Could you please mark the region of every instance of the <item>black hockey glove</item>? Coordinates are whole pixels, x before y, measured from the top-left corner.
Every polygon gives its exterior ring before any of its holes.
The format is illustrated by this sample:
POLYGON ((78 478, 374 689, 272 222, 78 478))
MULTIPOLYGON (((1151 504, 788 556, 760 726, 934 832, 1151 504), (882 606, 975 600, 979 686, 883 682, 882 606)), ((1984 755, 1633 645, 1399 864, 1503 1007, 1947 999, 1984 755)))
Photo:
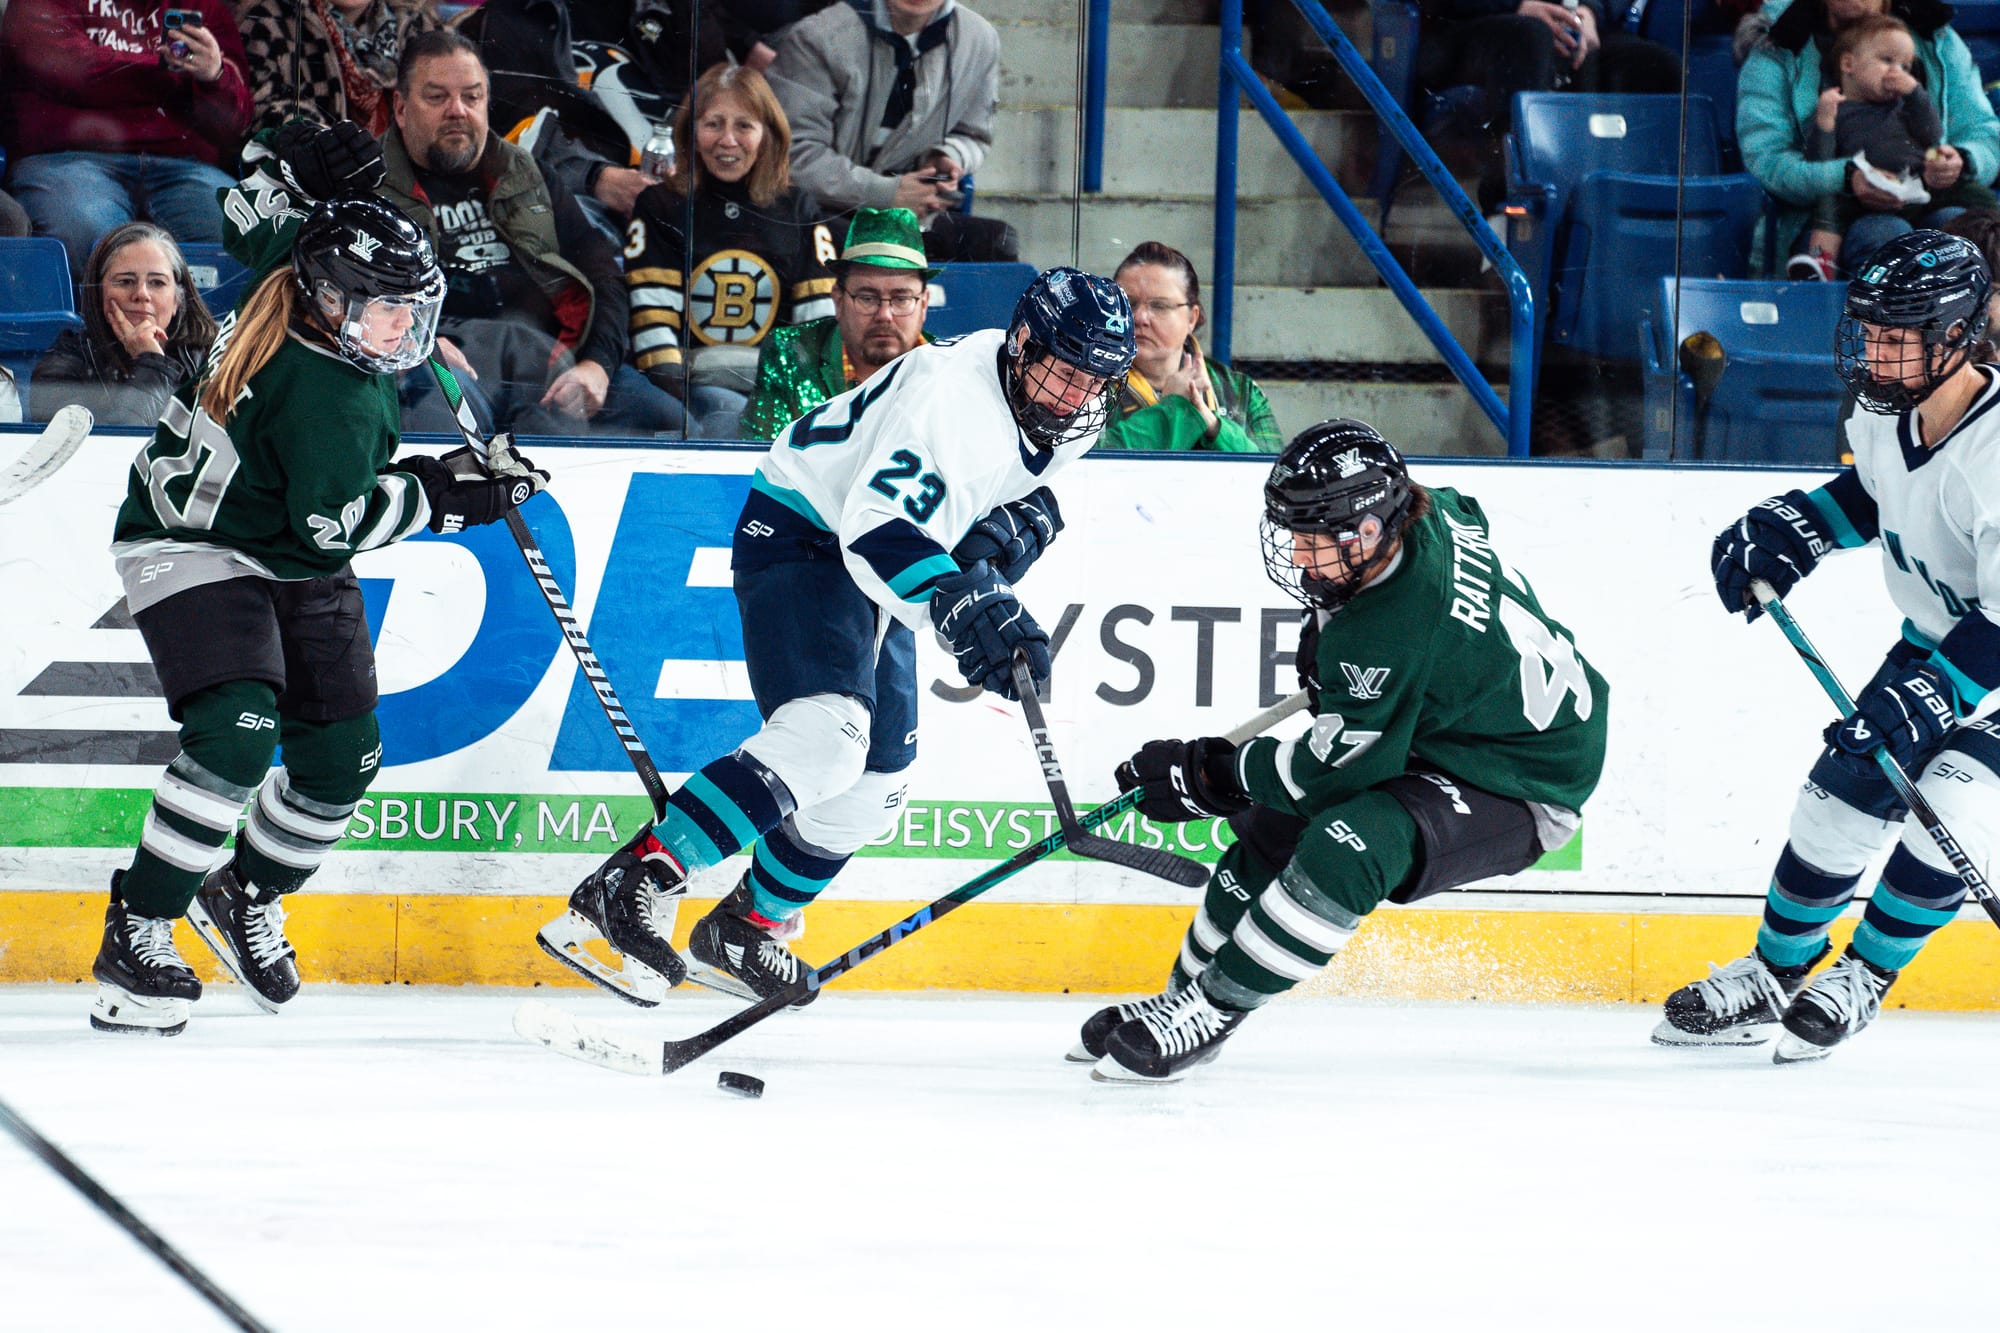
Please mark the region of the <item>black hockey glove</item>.
POLYGON ((428 527, 435 533, 451 533, 500 520, 546 486, 550 475, 511 450, 511 443, 504 443, 503 465, 488 473, 477 454, 468 447, 454 451, 439 459, 417 454, 396 460, 390 467, 413 474, 424 489, 431 511, 428 527))
POLYGON ((1017 650, 1028 655, 1030 673, 1039 694, 1053 670, 1048 636, 1021 605, 1012 588, 995 574, 983 560, 958 575, 938 579, 929 607, 936 630, 948 642, 966 681, 1013 701, 1018 698, 1013 682, 1011 663, 1017 650))
POLYGON ((385 169, 380 144, 360 126, 348 120, 324 127, 295 120, 277 129, 270 144, 277 156, 279 173, 288 188, 314 202, 372 193, 382 183, 385 169))
POLYGON ((1918 768, 1928 762, 1957 720, 1953 691, 1935 667, 1925 662, 1911 663, 1893 678, 1869 686, 1856 701, 1856 711, 1845 720, 1828 726, 1825 737, 1828 744, 1848 754, 1868 758, 1877 747, 1885 747, 1897 764, 1914 777, 1918 768))
POLYGON ((1730 613, 1748 610, 1747 620, 1755 620, 1763 611, 1749 589, 1752 579, 1765 579, 1781 598, 1814 569, 1820 557, 1834 548, 1834 542, 1819 530, 1814 509, 1802 490, 1794 490, 1766 499, 1718 535, 1712 549, 1712 569, 1718 594, 1730 613))
POLYGON ((950 554, 963 568, 985 559, 1009 585, 1018 582, 1064 526, 1055 495, 1044 485, 1023 498, 997 507, 975 524, 950 554))
POLYGON ((1159 823, 1178 823, 1196 819, 1234 815, 1249 809, 1252 803, 1237 776, 1235 758, 1238 747, 1227 739, 1211 737, 1189 741, 1163 740, 1149 742, 1116 770, 1115 777, 1122 792, 1143 784, 1145 791, 1138 808, 1142 814, 1159 823))

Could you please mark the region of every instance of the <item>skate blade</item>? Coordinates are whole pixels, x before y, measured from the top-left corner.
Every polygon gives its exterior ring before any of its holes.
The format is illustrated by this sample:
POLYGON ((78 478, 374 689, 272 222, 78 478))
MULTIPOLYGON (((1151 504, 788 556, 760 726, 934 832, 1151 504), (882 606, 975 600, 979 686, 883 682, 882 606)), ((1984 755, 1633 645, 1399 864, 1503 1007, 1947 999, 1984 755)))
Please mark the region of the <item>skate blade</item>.
POLYGON ((571 911, 546 925, 537 933, 537 942, 549 956, 628 1003, 647 1008, 658 1006, 671 985, 666 978, 634 959, 625 958, 623 969, 614 968, 595 957, 584 946, 587 941, 601 938, 596 926, 578 913, 571 911))
POLYGON ((1773 1051, 1773 1064, 1780 1065, 1813 1062, 1826 1059, 1835 1048, 1818 1046, 1794 1036, 1788 1032, 1780 1037, 1773 1051))
POLYGON ((725 970, 709 966, 698 959, 691 951, 682 955, 687 965, 687 980, 708 989, 753 1002, 763 999, 753 989, 725 970))
POLYGON ((174 997, 141 997, 101 981, 90 1012, 90 1025, 96 1030, 120 1035, 165 1036, 177 1035, 185 1029, 191 1008, 191 1001, 174 997))
POLYGON ((1745 1047, 1762 1045, 1769 1042, 1778 1024, 1772 1023, 1740 1026, 1711 1034, 1690 1033, 1674 1027, 1668 1020, 1662 1020, 1651 1033, 1651 1040, 1656 1044, 1671 1047, 1745 1047))
POLYGON ((268 1014, 278 1014, 282 1006, 264 996, 247 978, 234 952, 213 920, 206 912, 198 897, 188 905, 186 919, 196 934, 218 959, 232 980, 240 986, 256 1007, 268 1014))
POLYGON ((1064 1054, 1065 1062, 1087 1064, 1095 1064, 1102 1056, 1091 1053, 1085 1045, 1080 1041, 1064 1054))
POLYGON ((1109 1053, 1096 1062, 1091 1071, 1091 1078, 1094 1082, 1109 1083, 1158 1085, 1179 1081, 1186 1070, 1180 1071, 1161 1077, 1148 1076, 1126 1068, 1109 1053))

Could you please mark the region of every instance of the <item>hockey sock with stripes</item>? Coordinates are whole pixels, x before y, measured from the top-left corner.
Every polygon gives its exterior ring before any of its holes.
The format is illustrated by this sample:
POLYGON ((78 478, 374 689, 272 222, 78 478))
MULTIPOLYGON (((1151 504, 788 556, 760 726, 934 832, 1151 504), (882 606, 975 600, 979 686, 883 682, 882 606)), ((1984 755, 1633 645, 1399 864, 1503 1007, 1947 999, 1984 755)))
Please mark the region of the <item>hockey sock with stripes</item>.
POLYGON ((345 833, 351 815, 379 770, 381 751, 379 726, 373 713, 327 723, 287 718, 283 728, 284 763, 263 781, 237 843, 236 867, 245 884, 267 894, 291 893, 301 887, 345 833))
POLYGON ((155 789, 138 849, 120 888, 126 904, 138 915, 173 918, 182 916, 206 874, 234 832, 244 806, 269 768, 277 737, 275 694, 267 684, 236 680, 197 692, 182 701, 181 752, 167 767, 155 789))
POLYGON ((766 922, 777 924, 793 919, 823 891, 852 857, 848 854, 836 854, 814 846, 802 837, 793 818, 786 818, 766 833, 757 844, 748 878, 752 894, 752 911, 766 922))
POLYGON ((1252 1010, 1322 970, 1358 928, 1363 916, 1334 900, 1307 879, 1294 860, 1244 911, 1198 981, 1210 1000, 1221 1009, 1252 1010))
POLYGON ((1253 898, 1276 877, 1272 868, 1249 852, 1241 842, 1226 849, 1206 887, 1204 899, 1188 929, 1168 979, 1167 990, 1179 990, 1207 969, 1225 944, 1253 898))
POLYGON ((1883 971, 1897 972, 1911 962, 1937 928, 1952 920, 1967 894, 1965 883, 1956 873, 1930 866, 1903 846, 1898 846, 1889 858, 1853 938, 1852 948, 1863 960, 1883 971))
POLYGON ((669 796, 665 817, 654 826, 655 835, 688 873, 717 864, 770 831, 795 807, 790 792, 774 773, 740 749, 706 765, 669 796))
POLYGON ((1823 873, 1804 862, 1789 843, 1781 854, 1768 889, 1763 917, 1757 936, 1757 951, 1772 969, 1782 975, 1799 976, 1826 951, 1826 937, 1832 923, 1854 897, 1862 874, 1843 875, 1823 873))

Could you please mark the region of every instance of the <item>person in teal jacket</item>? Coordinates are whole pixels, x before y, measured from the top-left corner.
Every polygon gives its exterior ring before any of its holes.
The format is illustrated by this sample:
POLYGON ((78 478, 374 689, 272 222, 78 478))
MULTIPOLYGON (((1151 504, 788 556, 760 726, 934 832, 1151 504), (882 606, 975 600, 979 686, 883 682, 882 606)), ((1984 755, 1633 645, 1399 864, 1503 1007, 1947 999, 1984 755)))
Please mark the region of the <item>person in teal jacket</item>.
POLYGON ((1777 242, 1788 255, 1797 249, 1814 203, 1849 186, 1859 201, 1877 211, 1878 220, 1864 219, 1851 229, 1842 254, 1850 270, 1876 246, 1912 227, 1895 215, 1902 202, 1862 181, 1848 182, 1849 162, 1808 160, 1807 149, 1819 97, 1828 84, 1830 67, 1824 55, 1838 29, 1870 14, 1889 13, 1908 23, 1916 39, 1918 73, 1943 125, 1943 142, 1937 156, 1925 165, 1925 184, 1935 192, 1964 179, 1989 185, 2000 172, 2000 123, 1984 91, 1982 78, 1962 38, 1948 27, 1951 9, 1937 0, 1769 0, 1752 20, 1769 24, 1740 69, 1737 93, 1737 136, 1745 166, 1779 202, 1777 242))

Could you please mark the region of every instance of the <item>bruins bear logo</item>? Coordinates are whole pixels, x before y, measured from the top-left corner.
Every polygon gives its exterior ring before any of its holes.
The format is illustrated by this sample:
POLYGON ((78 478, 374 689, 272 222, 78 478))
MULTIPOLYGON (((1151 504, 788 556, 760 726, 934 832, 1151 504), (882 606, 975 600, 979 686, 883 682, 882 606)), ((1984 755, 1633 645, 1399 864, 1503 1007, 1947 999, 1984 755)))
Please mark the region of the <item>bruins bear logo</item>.
POLYGON ((690 288, 689 309, 693 338, 704 345, 745 345, 759 342, 774 324, 780 299, 776 274, 762 258, 745 250, 729 249, 712 254, 695 268, 690 288))

